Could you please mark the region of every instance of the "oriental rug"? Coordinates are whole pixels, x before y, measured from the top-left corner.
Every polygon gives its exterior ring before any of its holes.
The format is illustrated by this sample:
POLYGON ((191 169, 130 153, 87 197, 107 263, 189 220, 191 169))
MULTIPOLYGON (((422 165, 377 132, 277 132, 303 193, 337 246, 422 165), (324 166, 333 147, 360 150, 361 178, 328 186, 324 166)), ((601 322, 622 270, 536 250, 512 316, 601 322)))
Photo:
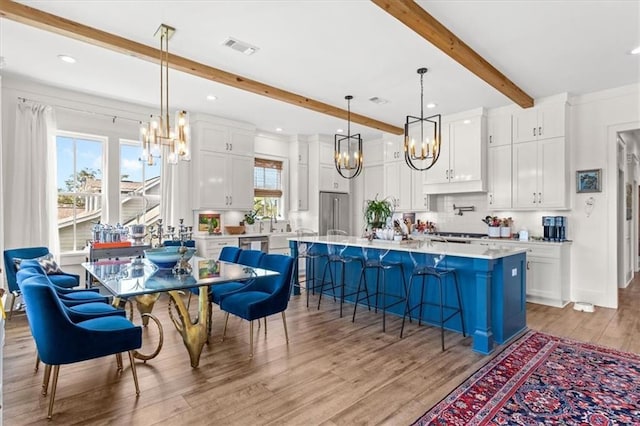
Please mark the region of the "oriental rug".
POLYGON ((413 425, 540 425, 551 424, 574 425, 640 425, 640 355, 618 351, 600 346, 557 337, 534 331, 529 331, 474 374, 439 403, 417 420, 413 425))

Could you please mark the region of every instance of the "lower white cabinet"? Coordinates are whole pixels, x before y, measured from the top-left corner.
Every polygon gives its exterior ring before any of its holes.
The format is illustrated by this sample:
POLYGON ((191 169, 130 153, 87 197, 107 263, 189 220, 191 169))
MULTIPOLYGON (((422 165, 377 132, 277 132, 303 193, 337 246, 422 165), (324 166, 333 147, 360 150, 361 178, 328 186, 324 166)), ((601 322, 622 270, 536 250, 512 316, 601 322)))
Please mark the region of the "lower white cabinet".
POLYGON ((222 250, 225 246, 238 247, 238 238, 214 237, 204 237, 202 238, 196 238, 196 251, 198 256, 210 259, 218 259, 222 250))
POLYGON ((496 240, 474 241, 474 244, 508 246, 518 247, 526 250, 526 289, 527 301, 557 307, 565 307, 570 301, 570 243, 521 242, 496 240))

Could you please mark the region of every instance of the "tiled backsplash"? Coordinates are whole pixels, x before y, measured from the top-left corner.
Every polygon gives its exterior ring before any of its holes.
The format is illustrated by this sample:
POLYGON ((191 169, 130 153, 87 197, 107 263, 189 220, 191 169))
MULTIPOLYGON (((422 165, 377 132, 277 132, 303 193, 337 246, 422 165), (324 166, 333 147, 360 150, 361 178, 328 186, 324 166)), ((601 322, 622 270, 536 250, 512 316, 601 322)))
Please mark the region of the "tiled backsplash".
MULTIPOLYGON (((488 215, 502 218, 511 217, 513 221, 513 234, 522 229, 528 229, 530 237, 541 237, 543 233, 542 216, 549 215, 566 215, 567 211, 526 212, 522 211, 489 211, 487 207, 487 195, 483 193, 473 193, 469 194, 443 195, 435 195, 435 212, 416 212, 416 219, 435 222, 437 231, 480 233, 487 233, 487 225, 481 221, 488 215), (458 210, 453 209, 454 204, 458 207, 474 206, 474 211, 466 211, 461 215, 457 214, 458 210)), ((571 240, 571 221, 569 218, 567 233, 567 238, 571 240)))

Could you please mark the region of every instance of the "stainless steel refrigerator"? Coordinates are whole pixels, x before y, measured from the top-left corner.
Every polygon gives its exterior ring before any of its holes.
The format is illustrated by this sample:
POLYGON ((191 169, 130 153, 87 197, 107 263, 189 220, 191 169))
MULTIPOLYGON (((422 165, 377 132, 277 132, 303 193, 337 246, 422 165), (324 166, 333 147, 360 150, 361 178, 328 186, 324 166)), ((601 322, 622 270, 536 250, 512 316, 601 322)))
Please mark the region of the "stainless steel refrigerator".
POLYGON ((323 236, 327 235, 327 231, 333 229, 339 229, 344 231, 351 236, 350 223, 350 212, 349 195, 344 193, 324 192, 320 192, 319 213, 319 235, 323 236))

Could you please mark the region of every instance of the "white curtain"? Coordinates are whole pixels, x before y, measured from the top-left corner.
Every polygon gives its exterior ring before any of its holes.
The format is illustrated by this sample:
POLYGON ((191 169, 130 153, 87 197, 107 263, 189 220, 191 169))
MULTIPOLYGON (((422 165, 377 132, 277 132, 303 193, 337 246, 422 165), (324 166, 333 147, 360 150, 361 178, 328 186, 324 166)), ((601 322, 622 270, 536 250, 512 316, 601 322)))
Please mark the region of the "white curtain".
POLYGON ((163 226, 166 232, 166 226, 171 225, 177 228, 179 224, 179 219, 184 219, 184 225, 193 225, 193 211, 191 207, 191 201, 190 168, 191 162, 186 162, 179 159, 178 164, 168 164, 166 160, 168 158, 169 148, 165 146, 162 153, 161 186, 161 195, 160 216, 163 221, 163 226))
POLYGON ((18 102, 16 112, 15 135, 14 141, 6 141, 12 145, 5 163, 8 164, 5 185, 5 248, 40 246, 47 246, 52 253, 59 254, 59 244, 57 224, 56 152, 55 145, 55 120, 53 111, 50 106, 29 102, 18 102))

